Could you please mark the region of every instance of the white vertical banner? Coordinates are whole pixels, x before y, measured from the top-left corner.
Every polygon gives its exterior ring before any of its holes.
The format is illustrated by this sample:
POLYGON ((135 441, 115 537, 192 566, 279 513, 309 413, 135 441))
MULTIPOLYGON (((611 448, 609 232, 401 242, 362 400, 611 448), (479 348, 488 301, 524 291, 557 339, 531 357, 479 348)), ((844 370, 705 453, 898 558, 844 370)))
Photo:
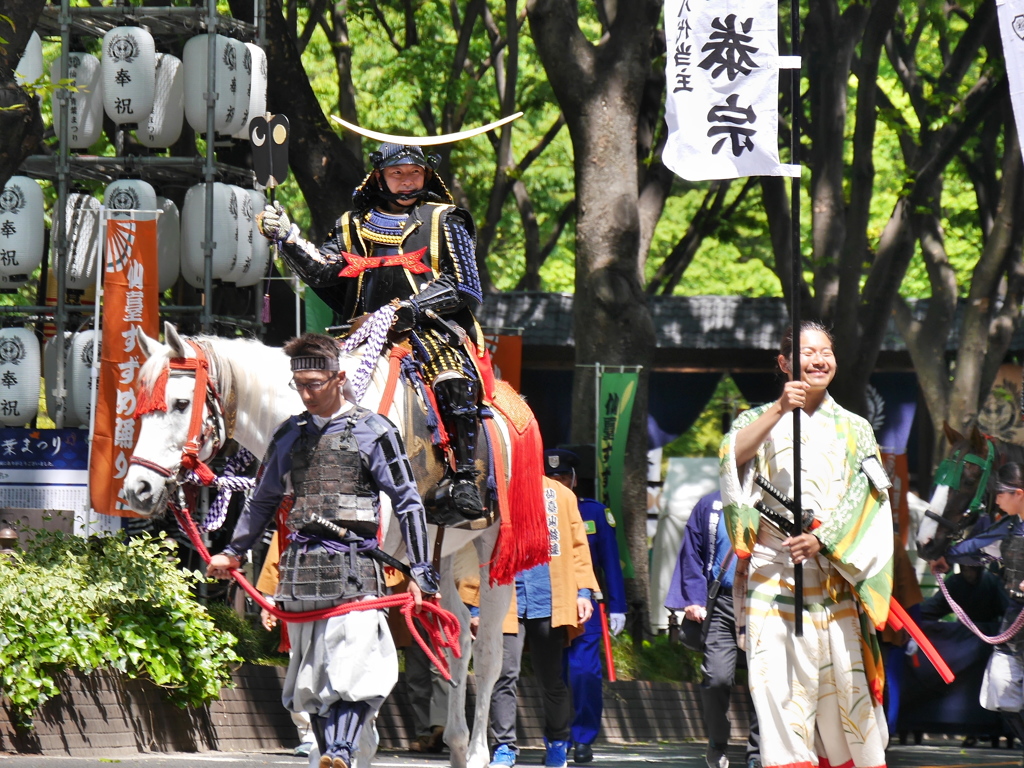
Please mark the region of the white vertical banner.
POLYGON ((1021 141, 1024 141, 1024 0, 997 0, 998 21, 1003 49, 1016 128, 1021 141))
POLYGON ((779 68, 787 67, 799 68, 799 58, 778 55, 777 0, 665 0, 666 57, 666 117, 669 133, 663 156, 664 165, 683 178, 694 181, 764 175, 799 176, 799 167, 780 163, 778 144, 779 68))

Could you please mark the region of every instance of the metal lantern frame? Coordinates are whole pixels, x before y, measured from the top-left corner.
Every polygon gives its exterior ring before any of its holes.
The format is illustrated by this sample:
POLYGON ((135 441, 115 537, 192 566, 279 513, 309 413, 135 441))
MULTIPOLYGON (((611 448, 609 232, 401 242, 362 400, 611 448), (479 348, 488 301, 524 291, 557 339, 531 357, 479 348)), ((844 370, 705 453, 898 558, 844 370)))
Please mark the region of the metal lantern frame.
MULTIPOLYGON (((110 182, 126 174, 136 173, 147 181, 193 180, 207 184, 204 249, 204 299, 201 306, 161 306, 161 315, 199 314, 202 332, 211 333, 215 320, 263 329, 258 303, 252 320, 213 316, 213 184, 219 181, 252 189, 256 178, 251 170, 215 161, 216 141, 207 140, 205 154, 191 157, 82 157, 73 155, 68 145, 70 93, 62 88, 56 94, 61 116, 58 153, 54 156, 33 155, 24 162, 19 173, 56 182, 57 197, 51 235, 55 243, 54 275, 57 285, 56 306, 0 306, 0 316, 18 314, 53 317, 57 337, 62 339, 71 315, 66 299, 66 275, 69 247, 65 207, 72 179, 88 179, 110 182)), ((60 78, 67 79, 72 35, 101 38, 108 29, 126 24, 145 24, 159 45, 161 41, 181 38, 182 29, 208 34, 207 137, 213 136, 217 86, 214 62, 217 33, 266 47, 266 19, 265 0, 254 0, 255 24, 245 23, 217 12, 216 0, 207 0, 202 7, 149 7, 129 6, 71 7, 70 0, 61 0, 60 6, 46 6, 36 27, 41 35, 61 36, 60 78)), ((58 392, 55 424, 63 428, 66 391, 58 392)), ((57 355, 55 380, 64 382, 64 355, 57 355)))

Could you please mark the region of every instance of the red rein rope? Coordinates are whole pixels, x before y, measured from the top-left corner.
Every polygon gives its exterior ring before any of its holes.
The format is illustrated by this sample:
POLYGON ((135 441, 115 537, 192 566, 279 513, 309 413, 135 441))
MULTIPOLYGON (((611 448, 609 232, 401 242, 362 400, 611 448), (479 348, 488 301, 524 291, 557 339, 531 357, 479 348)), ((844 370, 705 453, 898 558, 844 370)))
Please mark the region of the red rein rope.
MULTIPOLYGON (((425 613, 418 615, 414 614, 414 600, 410 593, 390 595, 370 600, 355 601, 324 609, 301 612, 283 611, 268 602, 259 591, 254 588, 239 570, 231 569, 231 575, 253 600, 272 615, 285 622, 303 623, 343 615, 353 611, 385 609, 393 607, 400 607, 411 635, 446 681, 451 682, 450 668, 441 650, 448 648, 456 658, 461 658, 461 647, 459 643, 460 625, 457 618, 432 600, 425 600, 421 603, 425 613), (423 638, 415 623, 417 619, 422 625, 428 639, 423 638), (431 648, 439 649, 436 654, 431 648)), ((172 507, 179 524, 206 563, 210 562, 211 557, 190 514, 176 506, 172 507)))

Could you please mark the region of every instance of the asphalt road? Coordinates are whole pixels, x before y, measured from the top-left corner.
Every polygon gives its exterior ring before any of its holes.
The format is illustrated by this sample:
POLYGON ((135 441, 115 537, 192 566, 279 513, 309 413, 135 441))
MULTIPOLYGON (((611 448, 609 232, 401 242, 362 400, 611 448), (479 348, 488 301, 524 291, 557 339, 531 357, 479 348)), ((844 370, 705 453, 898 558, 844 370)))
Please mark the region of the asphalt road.
MULTIPOLYGON (((0 764, 5 768, 109 768, 113 765, 123 768, 259 768, 277 765, 282 768, 305 768, 307 762, 284 751, 259 753, 154 753, 139 755, 81 758, 0 754, 0 764)), ((923 745, 894 745, 887 754, 889 768, 1013 768, 1022 765, 1020 749, 963 748, 958 740, 926 740, 923 745)), ((655 765, 659 768, 705 768, 704 745, 698 743, 674 744, 595 745, 594 768, 644 768, 655 765)), ((421 756, 403 752, 382 751, 374 761, 375 768, 447 768, 447 756, 421 756)), ((542 749, 523 749, 518 766, 533 768, 542 764, 542 749)), ((738 748, 729 753, 735 768, 742 768, 742 751, 738 748)))

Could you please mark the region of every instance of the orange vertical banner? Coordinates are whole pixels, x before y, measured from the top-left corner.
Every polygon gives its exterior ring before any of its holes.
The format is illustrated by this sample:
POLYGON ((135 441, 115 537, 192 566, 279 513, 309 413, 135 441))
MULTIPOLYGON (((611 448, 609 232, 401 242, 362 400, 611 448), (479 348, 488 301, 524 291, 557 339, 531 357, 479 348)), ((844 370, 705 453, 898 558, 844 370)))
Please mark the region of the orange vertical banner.
POLYGON ((99 382, 90 465, 90 489, 92 506, 97 512, 120 516, 135 516, 124 501, 123 482, 136 439, 136 383, 139 368, 144 361, 138 342, 139 330, 156 339, 159 331, 158 281, 156 221, 118 218, 107 221, 99 382))
POLYGON ((496 376, 507 382, 519 393, 521 386, 522 352, 522 335, 517 335, 485 332, 485 343, 492 357, 492 363, 496 376))

